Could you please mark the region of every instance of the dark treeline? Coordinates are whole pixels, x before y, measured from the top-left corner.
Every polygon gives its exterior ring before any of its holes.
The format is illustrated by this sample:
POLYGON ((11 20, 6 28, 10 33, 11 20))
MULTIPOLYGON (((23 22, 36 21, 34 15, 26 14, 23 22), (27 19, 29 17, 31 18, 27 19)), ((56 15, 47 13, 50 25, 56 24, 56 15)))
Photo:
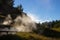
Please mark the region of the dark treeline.
POLYGON ((11 15, 12 19, 15 19, 17 15, 21 15, 22 17, 23 10, 22 5, 20 5, 16 7, 14 7, 14 0, 0 0, 0 22, 4 21, 4 19, 9 13, 11 15))
POLYGON ((48 29, 53 28, 60 28, 60 20, 55 20, 57 21, 45 22, 41 23, 43 24, 37 23, 37 28, 40 28, 38 29, 43 28, 50 28, 48 29))
MULTIPOLYGON (((18 16, 20 15, 22 17, 23 12, 24 14, 23 10, 22 5, 16 6, 18 7, 14 7, 14 1, 16 0, 0 0, 0 27, 1 25, 0 29, 2 27, 6 27, 3 23, 4 21, 8 16, 9 14, 11 18, 11 20, 13 20, 18 16)), ((11 26, 12 23, 13 25, 14 21, 13 21, 13 22, 9 24, 11 25, 7 25, 7 29, 8 28, 12 27, 11 26)), ((8 20, 8 19, 7 18, 7 20, 8 20)))
MULTIPOLYGON (((9 13, 11 16, 13 21, 19 14, 22 18, 22 16, 23 10, 22 5, 20 5, 16 7, 12 6, 14 5, 14 0, 0 0, 0 23, 2 23, 9 13)), ((46 33, 47 34, 51 34, 53 32, 53 36, 55 32, 56 33, 55 36, 56 34, 59 35, 59 33, 54 30, 54 31, 51 30, 51 28, 60 28, 60 20, 55 20, 57 21, 45 22, 41 24, 42 23, 36 23, 37 30, 32 30, 35 32, 41 34, 39 33, 43 34, 46 33), (51 31, 50 33, 47 32, 51 31), (47 30, 48 30, 49 31, 47 31, 47 30)))
POLYGON ((60 37, 60 30, 58 31, 51 29, 54 28, 60 28, 60 20, 55 20, 57 21, 45 22, 41 24, 42 23, 36 23, 37 29, 38 30, 33 31, 39 34, 42 34, 46 36, 53 37, 60 37))

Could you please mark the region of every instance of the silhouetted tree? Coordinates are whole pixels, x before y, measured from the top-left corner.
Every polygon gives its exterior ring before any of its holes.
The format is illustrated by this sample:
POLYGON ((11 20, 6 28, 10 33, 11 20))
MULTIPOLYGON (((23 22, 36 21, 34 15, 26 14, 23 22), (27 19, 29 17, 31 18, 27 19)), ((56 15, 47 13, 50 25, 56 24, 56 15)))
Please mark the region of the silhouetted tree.
POLYGON ((13 8, 13 4, 14 0, 0 0, 0 12, 2 12, 2 14, 0 14, 1 15, 6 16, 11 10, 13 8))
POLYGON ((1 27, 6 27, 9 28, 12 26, 8 25, 4 26, 6 25, 4 25, 1 23, 3 23, 8 14, 10 14, 11 13, 13 8, 13 4, 14 0, 0 0, 0 25, 1 27), (1 24, 3 25, 1 26, 1 25, 1 24))
POLYGON ((17 5, 17 9, 21 11, 19 12, 23 12, 23 9, 21 3, 18 7, 17 5))

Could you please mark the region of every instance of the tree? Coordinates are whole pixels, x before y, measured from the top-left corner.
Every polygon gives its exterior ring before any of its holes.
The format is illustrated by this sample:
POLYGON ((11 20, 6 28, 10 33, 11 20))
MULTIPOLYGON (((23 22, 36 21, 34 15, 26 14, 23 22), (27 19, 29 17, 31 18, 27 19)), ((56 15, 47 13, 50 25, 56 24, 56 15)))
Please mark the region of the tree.
MULTIPOLYGON (((12 11, 13 7, 13 4, 14 0, 0 0, 0 26, 2 24, 3 26, 3 23, 8 14, 12 12, 9 11, 12 11)), ((5 25, 4 27, 6 27, 5 25)), ((8 27, 7 26, 7 28, 8 28, 8 27)))
POLYGON ((13 4, 14 0, 0 0, 0 5, 12 6, 13 6, 13 4))
POLYGON ((17 5, 17 9, 21 12, 23 12, 23 9, 21 3, 18 7, 17 5))
POLYGON ((15 0, 0 0, 0 12, 2 12, 2 14, 0 14, 1 15, 5 16, 10 13, 11 10, 12 12, 14 1, 15 0))

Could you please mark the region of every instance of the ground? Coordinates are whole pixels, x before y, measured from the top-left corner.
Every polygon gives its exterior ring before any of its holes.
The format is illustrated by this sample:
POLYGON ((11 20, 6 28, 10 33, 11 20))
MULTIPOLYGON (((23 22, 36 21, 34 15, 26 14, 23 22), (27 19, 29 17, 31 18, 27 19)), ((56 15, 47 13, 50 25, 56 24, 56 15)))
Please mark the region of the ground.
POLYGON ((27 40, 60 40, 60 38, 56 38, 48 37, 45 36, 40 34, 32 33, 20 32, 21 33, 17 33, 17 35, 27 40))

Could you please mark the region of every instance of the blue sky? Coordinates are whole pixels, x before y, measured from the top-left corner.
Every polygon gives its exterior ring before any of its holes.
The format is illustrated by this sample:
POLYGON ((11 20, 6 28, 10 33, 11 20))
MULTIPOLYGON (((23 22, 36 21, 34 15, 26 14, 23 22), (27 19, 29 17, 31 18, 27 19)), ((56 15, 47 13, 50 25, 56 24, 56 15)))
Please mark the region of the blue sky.
POLYGON ((53 20, 60 20, 60 0, 15 0, 15 5, 13 6, 16 6, 22 4, 25 14, 26 13, 34 20, 37 22, 52 21, 53 20))

